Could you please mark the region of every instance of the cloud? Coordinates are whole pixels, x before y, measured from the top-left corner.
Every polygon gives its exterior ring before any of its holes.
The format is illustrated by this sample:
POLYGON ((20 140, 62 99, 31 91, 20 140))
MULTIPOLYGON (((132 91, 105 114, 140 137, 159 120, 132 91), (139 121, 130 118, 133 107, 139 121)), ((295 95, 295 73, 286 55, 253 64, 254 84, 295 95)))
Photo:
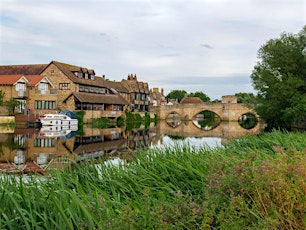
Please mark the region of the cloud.
POLYGON ((211 45, 207 44, 200 44, 200 46, 208 49, 213 49, 213 47, 211 45))
POLYGON ((33 0, 29 1, 17 0, 1 0, 0 5, 0 28, 1 32, 0 55, 0 63, 7 64, 50 63, 51 59, 95 69, 96 73, 118 81, 126 77, 128 73, 136 73, 140 80, 149 82, 150 87, 163 87, 167 90, 186 87, 189 91, 196 89, 209 92, 211 97, 247 90, 252 91, 249 77, 257 60, 257 50, 269 39, 277 37, 284 31, 295 33, 299 32, 305 24, 305 0, 269 0, 265 1, 257 0, 189 0, 171 0, 167 1, 157 0, 127 0, 123 1, 103 0, 99 1, 93 0, 64 1, 54 0, 33 0))

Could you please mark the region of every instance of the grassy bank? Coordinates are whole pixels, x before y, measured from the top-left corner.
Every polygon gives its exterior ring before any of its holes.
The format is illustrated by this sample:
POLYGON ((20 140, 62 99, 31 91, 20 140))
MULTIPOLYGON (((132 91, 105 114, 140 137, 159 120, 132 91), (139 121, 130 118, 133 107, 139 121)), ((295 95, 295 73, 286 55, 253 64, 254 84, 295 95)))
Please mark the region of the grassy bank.
POLYGON ((213 149, 204 146, 199 149, 187 144, 183 146, 171 146, 138 153, 133 162, 111 166, 102 162, 100 167, 88 163, 76 164, 62 172, 54 171, 51 176, 40 181, 36 178, 25 181, 20 177, 1 177, 0 212, 0 229, 211 229, 306 229, 306 134, 290 133, 283 133, 275 131, 256 137, 244 137, 236 140, 227 146, 213 149))

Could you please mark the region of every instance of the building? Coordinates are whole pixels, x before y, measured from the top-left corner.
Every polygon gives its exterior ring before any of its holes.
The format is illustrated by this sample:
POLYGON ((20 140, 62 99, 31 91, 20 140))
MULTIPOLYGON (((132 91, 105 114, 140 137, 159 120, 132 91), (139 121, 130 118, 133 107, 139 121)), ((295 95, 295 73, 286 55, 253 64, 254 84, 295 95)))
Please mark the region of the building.
POLYGON ((105 117, 114 118, 125 115, 125 110, 138 111, 149 111, 149 94, 148 83, 142 82, 138 82, 136 75, 129 75, 127 80, 122 80, 121 82, 117 82, 106 80, 104 76, 96 76, 95 71, 87 68, 54 61, 48 64, 36 65, 22 65, 0 66, 0 88, 5 94, 7 100, 12 98, 22 102, 20 107, 17 112, 22 113, 26 111, 37 114, 53 113, 65 109, 73 111, 85 111, 84 122, 89 122, 93 118, 105 117))
POLYGON ((150 108, 150 97, 149 99, 150 94, 149 90, 148 83, 139 81, 138 82, 136 74, 129 74, 127 78, 122 80, 121 83, 127 90, 128 93, 127 98, 132 107, 132 111, 139 112, 148 112, 150 108))
POLYGON ((159 88, 153 88, 153 91, 151 88, 150 93, 150 102, 152 106, 167 105, 167 100, 165 96, 164 95, 164 91, 163 87, 159 93, 159 88))

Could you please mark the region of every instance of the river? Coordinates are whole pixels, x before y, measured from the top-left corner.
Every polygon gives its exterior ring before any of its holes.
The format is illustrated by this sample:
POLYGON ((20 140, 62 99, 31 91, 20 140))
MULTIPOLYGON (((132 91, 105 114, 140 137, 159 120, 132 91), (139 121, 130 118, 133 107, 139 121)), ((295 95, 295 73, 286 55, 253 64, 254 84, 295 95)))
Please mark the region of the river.
POLYGON ((31 129, 5 126, 0 126, 0 171, 8 173, 26 173, 33 171, 44 174, 51 168, 65 167, 73 161, 82 161, 90 159, 102 158, 106 160, 117 159, 132 160, 132 151, 139 148, 146 149, 154 147, 159 147, 167 145, 181 144, 187 142, 197 147, 204 145, 211 147, 219 146, 230 141, 233 138, 245 135, 255 135, 261 132, 264 127, 260 124, 256 124, 256 126, 249 129, 244 128, 236 122, 221 122, 215 126, 202 129, 193 121, 181 122, 174 125, 161 120, 158 124, 151 123, 149 127, 142 126, 134 128, 118 127, 113 127, 105 129, 101 129, 93 128, 88 125, 82 127, 77 130, 71 130, 67 129, 61 130, 51 127, 31 129))

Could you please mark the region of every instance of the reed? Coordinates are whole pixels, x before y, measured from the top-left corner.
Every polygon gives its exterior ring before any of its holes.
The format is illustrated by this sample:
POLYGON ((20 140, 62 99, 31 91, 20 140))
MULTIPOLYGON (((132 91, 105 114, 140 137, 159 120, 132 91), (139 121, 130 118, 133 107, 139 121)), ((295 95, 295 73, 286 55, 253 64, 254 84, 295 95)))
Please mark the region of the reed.
POLYGON ((196 148, 188 143, 149 149, 145 152, 140 150, 135 154, 133 162, 110 165, 103 161, 75 163, 66 169, 52 171, 48 177, 35 175, 25 176, 0 176, 0 229, 207 229, 211 228, 230 229, 244 228, 253 229, 302 229, 306 227, 306 179, 306 135, 302 133, 294 133, 274 131, 255 137, 248 136, 233 140, 230 144, 212 149, 206 146, 196 148))

